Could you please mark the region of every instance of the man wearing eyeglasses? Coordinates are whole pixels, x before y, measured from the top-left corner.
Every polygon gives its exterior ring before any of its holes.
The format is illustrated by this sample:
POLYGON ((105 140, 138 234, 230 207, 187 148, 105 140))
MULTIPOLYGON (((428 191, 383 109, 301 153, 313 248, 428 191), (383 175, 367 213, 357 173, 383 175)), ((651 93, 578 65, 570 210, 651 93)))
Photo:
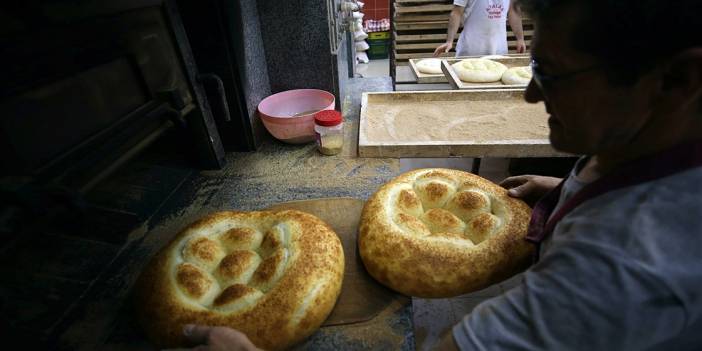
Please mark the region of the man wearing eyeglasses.
POLYGON ((583 156, 565 179, 530 176, 511 177, 502 182, 512 196, 529 199, 540 198, 533 211, 527 239, 538 246, 537 262, 524 273, 522 284, 503 295, 480 304, 444 340, 447 349, 482 350, 702 350, 702 148, 702 41, 696 18, 702 10, 701 1, 601 0, 522 0, 519 5, 534 17, 536 25, 532 46, 533 78, 524 95, 529 103, 543 103, 549 115, 550 143, 559 150, 583 156))
MULTIPOLYGON (((565 180, 534 176, 509 177, 503 183, 513 197, 539 200, 534 208, 527 239, 538 246, 536 263, 526 270, 520 285, 498 297, 484 301, 444 336, 438 350, 702 350, 702 36, 699 32, 697 18, 702 11, 702 1, 604 0, 521 0, 522 7, 532 14, 536 24, 533 45, 533 77, 524 96, 529 103, 542 103, 549 114, 550 142, 559 150, 583 156, 565 180)), ((210 345, 202 350, 255 350, 245 336, 230 329, 190 326, 185 330, 193 341, 210 345)))
POLYGON ((460 35, 456 47, 456 56, 463 56, 508 54, 506 23, 509 23, 517 40, 516 51, 520 53, 526 52, 526 45, 524 39, 521 15, 510 0, 453 0, 454 5, 450 14, 446 42, 437 47, 433 55, 438 56, 443 53, 447 53, 452 49, 454 39, 462 22, 463 30, 460 35))

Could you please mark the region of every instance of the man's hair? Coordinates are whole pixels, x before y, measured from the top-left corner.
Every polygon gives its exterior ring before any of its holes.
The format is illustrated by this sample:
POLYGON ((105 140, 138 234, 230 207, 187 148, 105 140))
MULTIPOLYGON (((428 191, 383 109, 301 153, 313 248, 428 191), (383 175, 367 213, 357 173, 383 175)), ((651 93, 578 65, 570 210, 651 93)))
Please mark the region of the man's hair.
POLYGON ((583 10, 576 30, 571 40, 575 49, 592 55, 602 60, 608 67, 607 71, 613 83, 631 84, 638 80, 639 76, 661 60, 685 49, 695 47, 702 47, 702 33, 698 19, 702 13, 702 1, 698 0, 517 0, 517 4, 535 19, 537 24, 542 21, 558 21, 558 9, 567 4, 575 3, 583 10))

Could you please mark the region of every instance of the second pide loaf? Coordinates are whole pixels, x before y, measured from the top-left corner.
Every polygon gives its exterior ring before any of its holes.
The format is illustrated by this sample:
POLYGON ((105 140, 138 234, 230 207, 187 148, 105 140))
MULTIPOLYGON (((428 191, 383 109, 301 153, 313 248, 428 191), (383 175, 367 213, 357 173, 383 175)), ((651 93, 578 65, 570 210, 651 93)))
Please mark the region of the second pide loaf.
POLYGON ((502 77, 502 82, 507 85, 528 85, 532 77, 531 67, 527 66, 522 66, 520 67, 512 67, 505 71, 502 77))
POLYGON ((160 347, 186 346, 182 333, 183 324, 199 324, 215 326, 227 326, 244 332, 257 347, 274 350, 286 348, 312 334, 323 322, 331 311, 340 292, 344 269, 344 257, 340 240, 330 227, 313 215, 297 211, 221 212, 210 215, 188 226, 154 257, 142 273, 136 287, 135 301, 138 317, 148 336, 160 347))
POLYGON ((403 174, 384 185, 368 200, 363 210, 359 233, 359 251, 365 266, 371 275, 386 286, 407 295, 423 297, 450 297, 481 289, 507 278, 528 262, 533 249, 525 240, 531 209, 523 202, 508 196, 505 189, 485 179, 467 172, 445 169, 422 169, 403 174))
POLYGON ((469 59, 465 59, 451 65, 461 81, 471 83, 486 83, 499 82, 502 77, 503 73, 507 70, 507 66, 499 62, 481 58, 473 58, 469 59))

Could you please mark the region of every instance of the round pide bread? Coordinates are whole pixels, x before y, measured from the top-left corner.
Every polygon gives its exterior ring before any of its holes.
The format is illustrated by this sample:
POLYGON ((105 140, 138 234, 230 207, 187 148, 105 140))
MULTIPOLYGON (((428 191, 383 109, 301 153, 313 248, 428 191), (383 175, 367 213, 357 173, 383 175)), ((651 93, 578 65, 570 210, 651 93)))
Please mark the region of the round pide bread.
POLYGON ((244 332, 257 347, 275 350, 284 349, 304 339, 317 330, 332 310, 340 293, 344 270, 344 255, 340 240, 330 227, 315 216, 303 212, 292 211, 220 212, 204 217, 184 229, 150 261, 142 273, 135 288, 135 305, 138 318, 150 339, 160 347, 175 347, 187 345, 182 334, 183 324, 195 324, 231 327, 244 332))
POLYGON ((431 58, 423 59, 417 62, 416 65, 417 69, 422 73, 429 74, 442 74, 441 63, 441 59, 431 58))
POLYGON ((520 67, 511 67, 505 71, 502 77, 502 82, 506 85, 527 85, 532 78, 532 74, 531 67, 527 66, 522 66, 520 67))
POLYGON ((461 81, 471 83, 484 83, 499 82, 507 68, 508 67, 499 62, 481 58, 472 58, 468 59, 464 59, 451 65, 461 81))
POLYGON ((529 262, 533 245, 525 241, 531 210, 523 201, 509 197, 505 189, 485 179, 470 173, 446 169, 420 169, 403 174, 384 185, 368 199, 362 213, 358 241, 359 251, 366 269, 377 280, 390 288, 407 295, 422 297, 450 297, 482 289, 508 277, 529 262))

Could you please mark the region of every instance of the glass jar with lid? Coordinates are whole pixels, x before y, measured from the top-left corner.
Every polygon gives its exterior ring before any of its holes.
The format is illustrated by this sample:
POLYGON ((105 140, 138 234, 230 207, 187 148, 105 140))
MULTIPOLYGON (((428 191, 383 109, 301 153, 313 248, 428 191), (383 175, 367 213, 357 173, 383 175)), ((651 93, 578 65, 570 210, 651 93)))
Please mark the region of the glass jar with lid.
POLYGON ((319 152, 325 155, 336 155, 343 149, 343 119, 341 113, 335 110, 323 110, 315 114, 315 127, 316 141, 319 152))

